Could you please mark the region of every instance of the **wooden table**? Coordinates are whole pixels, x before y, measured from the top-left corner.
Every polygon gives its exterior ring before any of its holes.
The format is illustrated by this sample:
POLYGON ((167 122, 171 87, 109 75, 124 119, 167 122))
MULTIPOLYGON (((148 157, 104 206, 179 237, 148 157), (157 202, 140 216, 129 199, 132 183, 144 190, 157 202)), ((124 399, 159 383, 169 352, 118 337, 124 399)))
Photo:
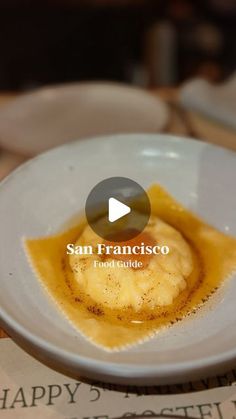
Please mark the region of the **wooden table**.
MULTIPOLYGON (((163 89, 158 89, 151 92, 153 95, 157 95, 163 99, 168 105, 170 109, 170 119, 165 131, 165 132, 177 135, 186 136, 190 137, 191 135, 213 142, 217 142, 218 144, 227 146, 225 139, 228 133, 220 126, 217 132, 217 125, 213 124, 213 132, 212 137, 209 138, 208 132, 207 123, 201 125, 201 121, 197 121, 197 125, 201 128, 196 131, 196 124, 194 124, 194 115, 191 115, 183 111, 178 104, 178 89, 174 88, 161 88, 163 89), (214 141, 217 136, 216 132, 220 133, 217 141, 214 141)), ((6 150, 0 149, 0 180, 26 159, 26 157, 10 152, 6 150)), ((3 106, 8 103, 17 96, 13 94, 0 93, 0 106, 3 106)), ((236 148, 236 137, 235 133, 230 133, 231 137, 229 145, 228 143, 229 148, 236 148)), ((7 337, 6 333, 0 328, 0 338, 7 337)), ((212 126, 210 126, 211 130, 212 133, 212 126)))

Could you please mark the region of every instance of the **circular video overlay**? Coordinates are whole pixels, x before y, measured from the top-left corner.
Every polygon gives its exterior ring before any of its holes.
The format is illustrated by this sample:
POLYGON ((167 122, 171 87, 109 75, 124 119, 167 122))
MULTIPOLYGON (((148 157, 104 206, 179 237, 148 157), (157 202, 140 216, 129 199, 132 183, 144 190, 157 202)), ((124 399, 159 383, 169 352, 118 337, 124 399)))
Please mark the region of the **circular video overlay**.
POLYGON ((146 192, 139 184, 129 178, 121 177, 111 177, 99 182, 91 191, 87 199, 85 209, 88 223, 97 235, 108 241, 118 242, 131 240, 142 232, 149 220, 150 214, 150 202, 146 192))

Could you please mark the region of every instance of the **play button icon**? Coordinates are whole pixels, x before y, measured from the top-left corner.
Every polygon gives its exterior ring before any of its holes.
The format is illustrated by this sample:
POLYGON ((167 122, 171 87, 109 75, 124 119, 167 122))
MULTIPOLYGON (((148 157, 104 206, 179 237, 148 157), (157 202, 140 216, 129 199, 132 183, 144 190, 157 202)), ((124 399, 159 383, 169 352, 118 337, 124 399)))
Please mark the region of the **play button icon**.
POLYGON ((123 217, 131 212, 131 208, 118 200, 114 198, 109 198, 109 203, 108 218, 109 222, 114 222, 123 217))
POLYGON ((127 241, 133 238, 142 232, 148 222, 150 215, 150 204, 149 199, 144 189, 136 182, 128 178, 122 177, 112 177, 103 180, 96 185, 90 192, 86 201, 85 209, 87 221, 96 234, 104 239, 117 242, 122 241, 127 241))

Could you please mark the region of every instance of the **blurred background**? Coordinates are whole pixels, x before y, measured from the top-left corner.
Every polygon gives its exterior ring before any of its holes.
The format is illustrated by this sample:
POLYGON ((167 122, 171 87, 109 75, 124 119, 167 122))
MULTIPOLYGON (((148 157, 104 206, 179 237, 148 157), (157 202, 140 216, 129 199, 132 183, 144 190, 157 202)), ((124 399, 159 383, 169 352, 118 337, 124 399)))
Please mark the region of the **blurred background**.
POLYGON ((83 0, 0 0, 0 89, 18 91, 47 84, 87 80, 110 80, 126 82, 145 87, 176 85, 191 77, 200 76, 212 81, 222 81, 234 71, 236 60, 236 0, 83 0))

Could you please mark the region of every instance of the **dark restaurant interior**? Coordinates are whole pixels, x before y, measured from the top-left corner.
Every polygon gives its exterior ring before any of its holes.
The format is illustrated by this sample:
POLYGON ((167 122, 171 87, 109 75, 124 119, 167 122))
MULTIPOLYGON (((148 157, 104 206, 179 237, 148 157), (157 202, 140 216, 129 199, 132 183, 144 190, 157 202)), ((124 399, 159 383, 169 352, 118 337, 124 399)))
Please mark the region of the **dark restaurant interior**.
POLYGON ((174 86, 191 77, 199 76, 215 82, 226 79, 235 69, 236 55, 235 35, 236 7, 234 0, 201 0, 197 1, 191 0, 68 0, 35 1, 25 0, 2 0, 0 4, 0 47, 1 55, 0 78, 0 90, 16 91, 25 90, 47 84, 89 80, 112 80, 135 84, 143 87, 174 86))

